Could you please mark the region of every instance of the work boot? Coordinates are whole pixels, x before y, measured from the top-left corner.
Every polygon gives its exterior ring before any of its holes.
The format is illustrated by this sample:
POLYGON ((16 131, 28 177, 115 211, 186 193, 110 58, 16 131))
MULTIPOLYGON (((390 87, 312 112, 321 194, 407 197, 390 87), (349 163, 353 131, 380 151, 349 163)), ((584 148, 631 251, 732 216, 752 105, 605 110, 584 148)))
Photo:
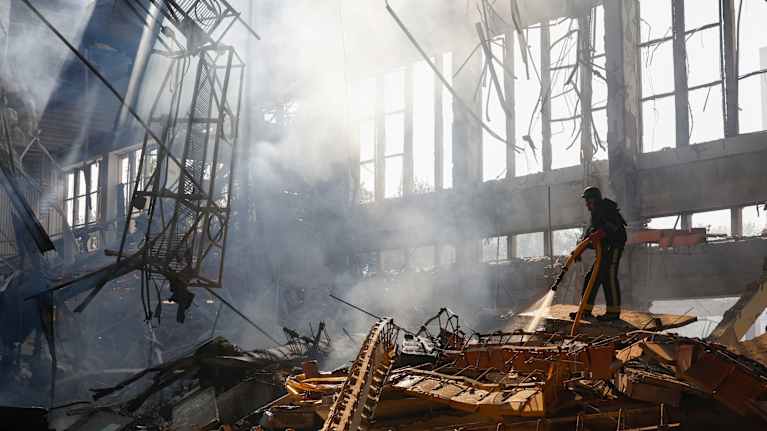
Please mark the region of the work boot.
MULTIPOLYGON (((594 317, 590 311, 585 311, 587 312, 583 312, 581 316, 581 319, 590 319, 594 317)), ((569 315, 569 316, 571 320, 575 320, 577 316, 577 312, 571 312, 569 315)))
POLYGON ((620 316, 619 314, 609 313, 605 313, 607 314, 600 315, 596 317, 598 321, 607 322, 620 320, 620 316))

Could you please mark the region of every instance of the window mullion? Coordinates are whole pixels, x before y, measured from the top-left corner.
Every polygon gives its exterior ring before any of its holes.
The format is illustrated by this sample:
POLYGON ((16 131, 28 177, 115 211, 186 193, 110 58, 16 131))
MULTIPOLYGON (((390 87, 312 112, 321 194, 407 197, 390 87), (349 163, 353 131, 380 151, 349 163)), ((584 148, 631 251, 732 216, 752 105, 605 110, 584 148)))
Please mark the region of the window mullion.
MULTIPOLYGON (((444 137, 443 130, 444 124, 443 111, 442 84, 439 79, 433 79, 433 89, 434 129, 434 190, 442 190, 444 187, 444 171, 443 167, 444 155, 444 137)), ((443 74, 443 63, 441 55, 435 63, 440 74, 443 74)), ((435 262, 439 263, 439 245, 435 245, 435 262)))
POLYGON ((375 143, 374 147, 375 157, 374 175, 375 173, 374 188, 374 201, 382 201, 384 198, 384 190, 385 184, 384 180, 385 166, 384 156, 385 132, 384 125, 385 125, 384 102, 384 88, 383 77, 379 76, 376 80, 375 115, 374 127, 375 131, 375 143))
POLYGON ((402 194, 407 195, 413 192, 414 178, 413 127, 413 116, 414 112, 413 105, 413 67, 406 67, 404 74, 404 94, 405 98, 404 117, 404 138, 403 147, 404 151, 403 166, 403 177, 402 181, 403 187, 402 194))

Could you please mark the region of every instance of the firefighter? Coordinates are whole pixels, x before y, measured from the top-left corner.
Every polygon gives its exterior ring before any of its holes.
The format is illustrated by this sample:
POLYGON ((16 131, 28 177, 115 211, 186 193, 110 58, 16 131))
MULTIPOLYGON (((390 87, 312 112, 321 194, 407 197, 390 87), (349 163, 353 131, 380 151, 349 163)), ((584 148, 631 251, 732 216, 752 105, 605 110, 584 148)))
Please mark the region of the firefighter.
MULTIPOLYGON (((621 296, 618 275, 620 261, 627 238, 626 229, 626 223, 619 210, 617 203, 612 200, 603 197, 599 188, 591 186, 584 189, 582 196, 590 213, 590 225, 584 233, 584 239, 588 237, 594 242, 600 241, 603 251, 601 263, 595 284, 589 296, 585 300, 583 317, 592 317, 592 312, 598 289, 601 285, 604 293, 606 304, 606 313, 596 317, 601 321, 610 321, 619 319, 621 308, 621 296)), ((584 282, 582 295, 584 294, 593 270, 593 265, 591 269, 586 275, 584 282)), ((571 313, 571 318, 575 319, 575 313, 571 313)))

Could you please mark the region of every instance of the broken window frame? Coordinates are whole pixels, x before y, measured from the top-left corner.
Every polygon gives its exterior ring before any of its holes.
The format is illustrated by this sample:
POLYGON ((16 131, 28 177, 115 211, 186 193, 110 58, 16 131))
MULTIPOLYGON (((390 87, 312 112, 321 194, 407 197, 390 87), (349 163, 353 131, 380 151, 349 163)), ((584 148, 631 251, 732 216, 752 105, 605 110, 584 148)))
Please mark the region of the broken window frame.
POLYGON ((507 261, 511 256, 509 249, 510 242, 509 240, 510 236, 506 235, 500 235, 498 236, 488 237, 482 239, 482 262, 489 263, 497 263, 507 261))
MULTIPOLYGON (((641 98, 642 103, 666 97, 674 97, 676 106, 689 106, 689 92, 719 85, 723 94, 721 106, 724 138, 740 135, 739 114, 739 81, 767 74, 767 68, 753 71, 740 75, 738 69, 738 56, 736 52, 737 30, 736 0, 720 0, 718 22, 710 23, 694 29, 685 29, 684 18, 684 5, 695 7, 693 3, 682 0, 673 0, 672 5, 678 12, 672 26, 672 35, 641 42, 640 47, 658 43, 674 42, 674 38, 683 41, 674 48, 674 61, 675 87, 673 91, 641 98), (712 31, 719 28, 719 47, 720 75, 718 80, 690 86, 686 85, 687 81, 687 71, 686 38, 699 31, 712 31)), ((676 114, 676 147, 680 147, 690 145, 690 132, 687 108, 685 112, 676 114)))
POLYGON ((382 138, 380 147, 382 164, 382 199, 394 199, 402 197, 409 189, 408 184, 412 184, 412 67, 408 66, 399 68, 384 74, 383 83, 378 85, 380 97, 383 102, 383 106, 381 130, 382 138), (393 74, 402 74, 402 104, 390 109, 386 102, 387 93, 386 82, 387 77, 393 74), (397 119, 400 115, 402 119, 402 143, 402 151, 390 153, 390 138, 387 134, 389 120, 397 119), (390 181, 394 181, 390 176, 389 164, 397 161, 401 162, 401 172, 399 180, 398 190, 390 190, 390 181), (408 163, 411 168, 408 173, 408 163))
MULTIPOLYGON (((597 53, 598 42, 594 37, 597 32, 596 26, 601 26, 604 35, 604 21, 597 19, 601 16, 597 11, 602 5, 589 9, 589 16, 577 17, 559 17, 543 24, 537 23, 524 29, 524 34, 529 34, 527 30, 540 29, 540 47, 548 46, 548 50, 540 49, 540 58, 533 59, 527 67, 533 80, 534 68, 540 65, 540 72, 541 93, 545 96, 538 107, 541 111, 541 142, 535 144, 537 148, 537 157, 542 158, 542 169, 517 176, 514 168, 516 156, 509 156, 506 178, 521 177, 554 170, 571 168, 595 161, 594 155, 598 153, 598 147, 594 146, 595 133, 594 112, 606 111, 606 103, 600 106, 594 106, 592 87, 595 79, 606 79, 603 72, 594 73, 594 65, 590 68, 582 67, 584 62, 580 64, 552 65, 552 45, 556 45, 557 41, 550 41, 550 26, 566 19, 571 19, 578 23, 578 29, 588 22, 589 36, 583 47, 578 45, 577 36, 575 41, 576 63, 579 50, 588 52, 591 65, 597 60, 605 57, 604 47, 597 53), (577 111, 567 117, 553 118, 551 114, 551 105, 556 96, 552 94, 551 82, 551 73, 561 69, 572 71, 575 66, 579 67, 573 72, 579 74, 578 84, 579 100, 577 111), (576 134, 581 137, 573 144, 579 147, 579 162, 576 164, 552 168, 552 143, 551 128, 554 123, 578 121, 576 134), (580 92, 586 79, 590 84, 586 92, 580 92), (583 122, 584 117, 589 120, 583 122), (584 110, 583 106, 590 107, 584 110)), ((514 55, 507 55, 504 61, 507 72, 520 79, 519 73, 524 73, 525 64, 515 65, 514 55)), ((532 151, 526 144, 516 142, 516 133, 513 118, 507 126, 507 140, 512 149, 515 144, 524 147, 526 151, 532 151)), ((516 94, 512 93, 507 99, 507 104, 514 115, 529 118, 530 112, 516 112, 516 94)), ((506 36, 507 40, 513 40, 511 50, 519 49, 518 34, 506 36)), ((598 135, 599 143, 606 149, 606 132, 604 136, 598 135)), ((606 150, 603 154, 606 159, 606 150)))
MULTIPOLYGON (((659 151, 667 147, 666 145, 651 150, 647 150, 647 145, 645 129, 646 121, 648 120, 644 114, 646 106, 653 105, 652 110, 657 111, 654 106, 659 100, 674 100, 674 106, 678 105, 677 94, 674 87, 671 91, 661 92, 654 92, 651 94, 645 95, 646 88, 642 84, 643 81, 644 67, 640 67, 638 79, 641 89, 640 104, 639 108, 640 116, 640 123, 642 132, 640 138, 640 153, 659 151)), ((672 10, 668 10, 667 13, 672 16, 672 21, 671 26, 672 34, 654 38, 649 33, 647 41, 643 39, 643 35, 640 35, 640 39, 638 47, 640 63, 644 62, 644 50, 656 50, 661 44, 673 42, 676 31, 672 10)), ((672 48, 671 54, 673 63, 671 72, 677 80, 679 77, 678 63, 674 57, 675 53, 672 48)), ((674 129, 678 128, 679 120, 679 116, 676 116, 674 129)), ((640 11, 638 15, 641 21, 642 13, 641 15, 642 2, 639 2, 640 11)), ((685 109, 685 125, 687 121, 687 109, 685 109)), ((668 5, 670 9, 674 0, 671 0, 668 5)), ((678 146, 677 142, 672 147, 678 146)), ((686 71, 684 75, 686 83, 686 71)))
MULTIPOLYGON (((356 117, 351 121, 351 130, 356 151, 360 153, 361 145, 359 135, 361 124, 366 121, 374 121, 374 139, 373 158, 358 161, 358 187, 360 191, 358 202, 363 205, 381 201, 400 198, 416 193, 423 193, 423 190, 414 190, 414 157, 413 146, 419 144, 413 140, 414 98, 412 89, 414 65, 419 61, 414 61, 408 65, 366 78, 373 80, 375 89, 375 100, 369 101, 374 107, 371 115, 356 117), (391 110, 385 108, 384 101, 384 80, 386 75, 401 69, 404 79, 404 108, 391 110), (402 152, 386 153, 386 119, 390 116, 404 114, 404 139, 402 152), (386 163, 401 159, 402 167, 401 190, 392 197, 386 190, 387 179, 386 163), (362 194, 362 169, 371 169, 375 178, 372 196, 367 200, 362 194)), ((434 130, 434 183, 428 193, 451 188, 453 184, 452 166, 453 162, 452 144, 453 140, 453 101, 449 92, 444 89, 442 83, 435 76, 433 96, 434 130)), ((435 63, 440 71, 452 72, 454 59, 451 51, 438 54, 434 58, 438 59, 435 63)))
MULTIPOLYGON (((515 234, 513 238, 514 245, 513 256, 520 258, 537 258, 546 256, 546 231, 536 231, 534 232, 526 232, 515 234), (540 253, 523 253, 524 250, 530 250, 534 247, 527 244, 530 241, 538 241, 540 238, 540 253)), ((538 249, 538 243, 533 246, 538 249)))
POLYGON ((509 51, 508 40, 511 35, 503 34, 493 35, 487 43, 492 54, 491 60, 485 57, 484 48, 480 54, 483 71, 480 77, 480 87, 482 119, 486 122, 487 126, 493 129, 499 136, 506 137, 505 143, 499 141, 484 129, 481 135, 482 181, 500 180, 508 176, 509 166, 509 152, 497 151, 487 151, 491 148, 496 147, 502 148, 512 144, 508 137, 509 129, 501 99, 506 103, 508 109, 513 109, 508 96, 509 92, 503 67, 511 61, 507 59, 509 51), (487 62, 493 62, 492 66, 503 94, 499 96, 496 90, 493 74, 489 70, 490 64, 487 62), (491 164, 498 164, 500 157, 502 161, 503 168, 498 174, 487 171, 492 168, 491 164), (495 122, 504 121, 504 127, 494 127, 495 122), (500 58, 497 57, 500 51, 500 58))
MULTIPOLYGON (((740 9, 741 5, 746 8, 752 0, 745 0, 741 3, 739 2, 733 3, 725 3, 728 5, 732 4, 732 9, 727 9, 732 13, 733 29, 732 33, 736 51, 732 57, 725 57, 725 60, 731 59, 734 63, 734 68, 738 77, 735 84, 738 93, 736 103, 738 107, 732 111, 738 116, 737 120, 738 134, 743 133, 767 131, 767 123, 764 122, 767 117, 767 112, 764 112, 767 108, 763 103, 760 103, 763 111, 762 116, 761 125, 749 131, 744 131, 740 120, 741 112, 740 96, 748 92, 741 89, 741 81, 753 80, 761 76, 762 84, 759 93, 761 94, 767 85, 767 64, 757 60, 757 66, 744 71, 740 59, 744 52, 747 57, 749 52, 741 50, 741 42, 748 39, 748 36, 744 35, 740 26, 745 24, 741 18, 755 16, 751 9, 746 9, 743 15, 740 9)), ((767 49, 765 46, 761 46, 759 51, 767 49)), ((762 3, 757 0, 756 3, 762 3)))
POLYGON ((67 224, 74 229, 81 228, 101 222, 101 209, 99 200, 103 186, 99 180, 101 165, 101 159, 95 159, 81 164, 66 171, 64 175, 63 188, 63 199, 62 203, 67 219, 67 224), (81 202, 85 202, 86 207, 84 211, 84 220, 79 220, 78 213, 80 210, 81 202), (83 181, 87 190, 81 193, 80 188, 80 175, 83 175, 83 181), (90 177, 91 185, 86 180, 89 176, 85 174, 86 170, 90 172, 90 177), (92 189, 93 180, 97 181, 95 190, 92 189), (90 211, 86 208, 90 200, 90 211), (95 170, 96 178, 93 177, 95 165, 95 170), (70 187, 70 177, 72 185, 70 187))
MULTIPOLYGON (((131 151, 122 153, 118 155, 118 182, 117 180, 118 190, 122 186, 125 206, 123 214, 128 214, 128 209, 131 208, 131 199, 136 185, 138 166, 141 154, 141 148, 131 151), (127 178, 122 178, 124 172, 122 167, 124 162, 127 162, 127 178)), ((141 184, 138 190, 143 190, 146 186, 156 166, 157 154, 157 148, 153 146, 147 147, 148 160, 154 160, 155 165, 150 168, 146 167, 142 170, 141 184)), ((138 214, 144 211, 132 207, 133 214, 138 214)))
MULTIPOLYGON (((376 176, 377 168, 376 143, 377 139, 376 126, 376 109, 374 108, 369 110, 369 114, 365 115, 360 115, 359 109, 357 112, 352 112, 352 118, 353 140, 358 157, 358 201, 361 205, 376 201, 376 176), (362 136, 363 124, 373 122, 372 135, 372 150, 369 158, 362 159, 362 136), (366 176, 362 173, 367 169, 372 170, 373 183, 369 185, 372 189, 369 196, 362 192, 367 192, 367 189, 363 188, 363 180, 366 176)), ((366 78, 358 80, 359 88, 364 88, 362 83, 372 79, 373 99, 368 102, 377 107, 377 83, 375 78, 366 78)), ((354 87, 350 90, 353 95, 352 100, 360 97, 361 91, 354 87)), ((353 102, 351 108, 359 108, 353 102)), ((361 100, 357 100, 358 103, 366 103, 361 100)))

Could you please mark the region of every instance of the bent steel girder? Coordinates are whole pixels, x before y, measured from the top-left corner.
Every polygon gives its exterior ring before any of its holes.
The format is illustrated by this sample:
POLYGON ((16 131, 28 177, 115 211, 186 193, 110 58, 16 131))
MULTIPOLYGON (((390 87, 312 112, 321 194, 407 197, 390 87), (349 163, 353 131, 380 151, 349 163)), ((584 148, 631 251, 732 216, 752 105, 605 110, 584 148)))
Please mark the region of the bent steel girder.
POLYGON ((391 319, 383 319, 373 325, 358 354, 340 391, 337 395, 322 429, 324 431, 332 431, 363 430, 367 428, 374 415, 376 406, 381 396, 387 378, 397 354, 397 338, 398 330, 391 319))

